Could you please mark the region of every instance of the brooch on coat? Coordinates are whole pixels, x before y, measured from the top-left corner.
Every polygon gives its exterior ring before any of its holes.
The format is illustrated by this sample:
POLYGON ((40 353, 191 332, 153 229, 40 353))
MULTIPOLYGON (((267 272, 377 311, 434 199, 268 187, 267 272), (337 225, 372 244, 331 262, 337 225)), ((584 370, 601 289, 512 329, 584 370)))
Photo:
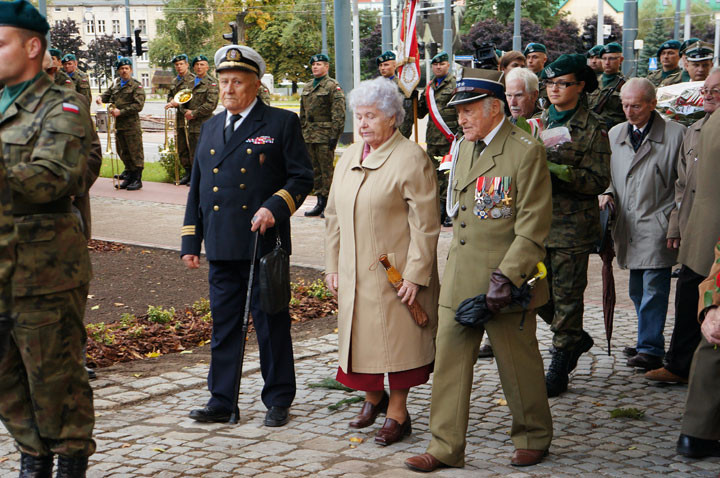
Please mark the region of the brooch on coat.
POLYGON ((260 137, 252 138, 247 138, 246 142, 258 145, 267 144, 273 144, 274 142, 274 138, 267 136, 258 136, 260 137))

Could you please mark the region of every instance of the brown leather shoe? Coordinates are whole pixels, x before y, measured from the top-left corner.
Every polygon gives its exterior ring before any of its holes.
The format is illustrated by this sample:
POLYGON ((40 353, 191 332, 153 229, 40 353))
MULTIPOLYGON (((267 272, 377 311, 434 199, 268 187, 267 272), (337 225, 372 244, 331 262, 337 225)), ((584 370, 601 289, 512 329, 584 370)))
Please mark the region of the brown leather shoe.
POLYGON ((408 413, 405 421, 401 425, 395 420, 387 417, 382 427, 376 434, 375 439, 375 443, 382 446, 387 446, 402 440, 405 437, 410 435, 412 431, 411 423, 411 419, 408 413))
POLYGON ((448 466, 436 459, 435 457, 428 453, 414 456, 405 460, 405 465, 410 469, 414 471, 425 472, 431 472, 439 468, 444 468, 448 466))
POLYGON ((529 466, 537 464, 541 462, 544 457, 548 455, 548 450, 540 450, 520 449, 516 449, 513 454, 511 460, 511 465, 516 466, 529 466))
POLYGON ((663 367, 657 369, 649 371, 645 373, 645 378, 654 381, 671 383, 688 384, 688 379, 675 374, 663 367))
POLYGON ((385 391, 381 400, 377 405, 373 405, 370 401, 365 401, 360 412, 353 421, 349 423, 349 427, 358 429, 367 427, 373 424, 380 413, 386 413, 389 401, 389 396, 385 391))

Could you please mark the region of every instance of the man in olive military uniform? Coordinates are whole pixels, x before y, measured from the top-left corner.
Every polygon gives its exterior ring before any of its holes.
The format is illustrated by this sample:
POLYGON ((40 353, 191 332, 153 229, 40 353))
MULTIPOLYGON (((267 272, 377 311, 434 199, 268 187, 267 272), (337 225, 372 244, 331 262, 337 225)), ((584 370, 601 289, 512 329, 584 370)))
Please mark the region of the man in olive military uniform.
POLYGON ((584 292, 587 285, 587 272, 589 256, 600 236, 600 218, 597 195, 603 193, 610 183, 610 161, 611 153, 607 130, 599 117, 587 109, 582 96, 585 92, 594 90, 597 85, 596 75, 587 65, 583 54, 563 55, 544 69, 541 76, 546 82, 550 105, 542 115, 544 131, 564 126, 569 132, 570 140, 547 149, 547 159, 552 181, 552 224, 545 244, 547 251, 545 260, 550 288, 550 300, 538 310, 539 315, 550 327, 553 334, 554 353, 546 375, 546 389, 549 397, 558 396, 567 390, 570 372, 574 370, 580 356, 591 348, 594 342, 591 336, 583 330, 584 292))
MULTIPOLYGON (((523 54, 526 58, 526 67, 539 77, 547 61, 547 48, 542 43, 529 43, 524 50, 523 54)), ((538 100, 540 108, 544 109, 549 106, 546 89, 541 80, 539 84, 540 84, 538 100)))
POLYGON ((177 75, 168 93, 167 102, 164 109, 176 108, 176 118, 175 123, 176 137, 176 150, 180 163, 188 170, 192 162, 190 151, 190 138, 189 123, 185 115, 186 108, 174 99, 175 95, 182 90, 188 90, 192 91, 196 85, 196 77, 189 69, 189 60, 187 54, 179 54, 172 59, 177 75))
POLYGON ((8 184, 4 161, 0 160, 0 361, 9 346, 11 333, 14 322, 12 316, 12 292, 11 281, 16 259, 16 237, 12 206, 12 193, 8 184))
MULTIPOLYGON (((187 123, 187 129, 189 148, 188 155, 180 157, 182 165, 185 169, 185 173, 178 183, 182 185, 189 185, 193 159, 202 124, 212 116, 218 101, 218 90, 217 81, 208 75, 209 63, 206 57, 201 55, 193 59, 192 65, 196 75, 193 81, 192 94, 192 99, 186 103, 179 106, 178 110, 182 113, 187 123), (201 75, 196 73, 200 71, 201 75)), ((184 137, 179 137, 177 142, 184 141, 184 137)))
POLYGON ((68 87, 74 89, 74 84, 72 80, 68 74, 64 71, 61 60, 62 56, 62 52, 56 48, 51 48, 47 51, 49 51, 52 58, 53 64, 55 68, 54 81, 56 85, 68 87))
POLYGON ((308 84, 302 90, 299 115, 304 139, 312 160, 314 179, 314 190, 317 197, 317 203, 313 209, 305 212, 305 216, 318 216, 325 217, 323 213, 332 181, 334 166, 334 151, 345 124, 345 113, 346 107, 344 94, 338 82, 328 76, 329 66, 329 57, 324 54, 317 54, 312 56, 310 60, 313 77, 312 85, 308 84))
POLYGON ((50 476, 54 454, 58 455, 58 478, 84 478, 88 458, 96 448, 92 435, 94 416, 92 393, 83 364, 83 348, 86 338, 83 319, 87 287, 91 276, 89 256, 80 218, 72 212, 72 197, 83 193, 86 164, 93 137, 88 109, 76 92, 58 86, 41 70, 49 24, 31 4, 24 0, 0 3, 0 79, 6 86, 0 101, 0 141, 13 199, 13 212, 18 238, 17 264, 12 277, 15 323, 9 348, 0 362, 0 419, 16 441, 21 454, 21 476, 50 476))
POLYGON ((680 50, 680 65, 683 70, 681 77, 681 82, 687 82, 691 81, 690 76, 687 70, 687 58, 685 54, 687 49, 689 46, 701 41, 698 37, 692 37, 682 42, 680 50))
POLYGON ((118 75, 111 87, 95 100, 99 105, 101 101, 108 104, 108 114, 112 115, 115 121, 116 141, 117 152, 125 168, 119 177, 121 181, 118 188, 132 191, 142 189, 142 173, 144 166, 144 157, 142 133, 139 112, 143 109, 145 101, 145 93, 141 83, 132 77, 132 61, 128 58, 121 58, 116 61, 115 67, 118 75))
POLYGON ((586 55, 588 59, 588 65, 596 74, 599 78, 603 71, 601 56, 602 50, 603 52, 604 45, 596 45, 589 50, 586 55))
POLYGON ((89 105, 92 98, 88 75, 78 68, 77 59, 74 54, 66 54, 62 59, 62 64, 63 68, 72 81, 76 91, 87 98, 89 105))
POLYGON ((681 43, 676 40, 668 40, 659 47, 656 55, 661 67, 656 70, 649 73, 646 78, 657 88, 659 87, 673 85, 682 81, 682 69, 679 67, 681 43))
POLYGON ((712 67, 712 63, 714 56, 714 50, 711 44, 699 41, 689 45, 686 49, 683 56, 686 64, 686 70, 683 74, 687 73, 689 77, 687 81, 705 81, 709 74, 712 67))
MULTIPOLYGON (((449 55, 441 50, 431 61, 431 66, 433 73, 433 77, 426 89, 420 96, 418 107, 418 118, 424 118, 429 112, 430 118, 427 123, 426 134, 427 154, 439 165, 445 155, 449 154, 449 149, 455 135, 458 131, 457 112, 454 107, 447 105, 454 92, 456 84, 455 76, 449 72, 449 55)), ((440 202, 444 226, 451 227, 451 221, 444 212, 444 207, 447 188, 447 171, 437 171, 440 202)))
POLYGON ((622 49, 620 44, 613 42, 603 47, 600 57, 603 69, 602 74, 597 80, 598 87, 591 91, 587 91, 587 100, 589 109, 600 117, 608 130, 614 126, 625 121, 625 116, 620 95, 620 91, 626 80, 620 72, 623 60, 622 49))
MULTIPOLYGON (((413 97, 407 98, 402 90, 399 86, 399 79, 396 73, 396 54, 389 50, 384 52, 375 59, 378 66, 378 70, 381 76, 395 82, 398 86, 398 90, 403 97, 403 108, 405 112, 405 116, 403 122, 398 128, 400 132, 404 137, 408 138, 412 135, 414 123, 413 102, 413 97)), ((417 96, 417 92, 413 92, 413 96, 417 96)))

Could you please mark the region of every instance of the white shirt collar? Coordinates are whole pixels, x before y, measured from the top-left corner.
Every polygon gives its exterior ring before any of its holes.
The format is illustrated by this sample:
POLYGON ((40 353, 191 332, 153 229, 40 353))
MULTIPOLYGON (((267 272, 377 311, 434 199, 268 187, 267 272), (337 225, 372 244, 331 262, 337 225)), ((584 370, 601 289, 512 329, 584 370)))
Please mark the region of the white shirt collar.
POLYGON ((496 127, 492 130, 484 137, 482 141, 485 143, 486 147, 489 146, 490 143, 496 135, 506 120, 507 119, 503 117, 503 118, 496 127))
MULTIPOLYGON (((241 118, 235 122, 234 129, 237 129, 243 121, 250 113, 253 108, 257 102, 257 96, 248 107, 240 112, 241 118)), ((225 127, 228 127, 232 114, 227 109, 226 112, 225 127)))

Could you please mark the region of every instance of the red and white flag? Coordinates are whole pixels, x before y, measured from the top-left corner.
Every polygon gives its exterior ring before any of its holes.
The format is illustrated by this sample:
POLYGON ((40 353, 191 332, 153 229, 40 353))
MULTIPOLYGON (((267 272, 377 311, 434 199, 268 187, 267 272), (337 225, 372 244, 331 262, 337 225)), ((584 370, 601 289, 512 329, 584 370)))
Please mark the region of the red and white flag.
POLYGON ((399 65, 399 85, 406 97, 409 98, 420 80, 420 70, 418 46, 416 32, 416 12, 417 0, 406 0, 405 6, 403 10, 402 27, 400 34, 400 49, 398 61, 399 65))

